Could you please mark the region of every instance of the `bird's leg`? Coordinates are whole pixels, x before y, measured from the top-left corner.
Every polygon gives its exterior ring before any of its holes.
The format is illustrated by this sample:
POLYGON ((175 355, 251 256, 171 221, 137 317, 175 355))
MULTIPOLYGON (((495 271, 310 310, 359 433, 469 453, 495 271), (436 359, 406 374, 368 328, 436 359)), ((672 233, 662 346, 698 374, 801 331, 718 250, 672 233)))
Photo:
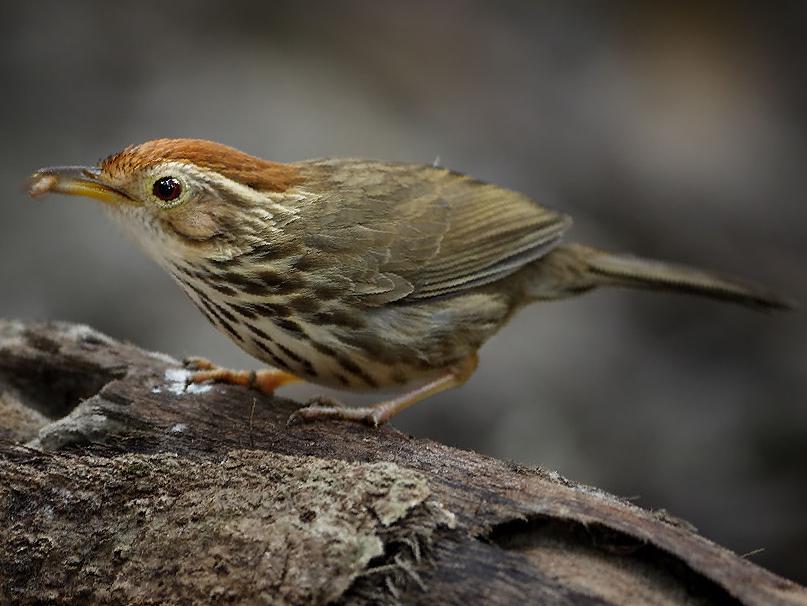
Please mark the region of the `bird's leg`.
POLYGON ((388 400, 383 401, 370 406, 353 408, 344 406, 334 401, 318 397, 306 406, 296 411, 289 417, 288 424, 291 425, 323 419, 333 419, 359 422, 375 427, 385 424, 395 415, 416 403, 428 397, 460 385, 467 381, 475 370, 478 362, 477 354, 473 354, 463 362, 435 379, 413 390, 388 400))
POLYGON ((275 389, 287 384, 302 380, 291 373, 276 369, 264 369, 256 371, 235 370, 219 367, 204 358, 193 357, 185 360, 185 365, 191 368, 192 372, 187 379, 187 384, 209 381, 249 387, 267 395, 272 395, 275 389))

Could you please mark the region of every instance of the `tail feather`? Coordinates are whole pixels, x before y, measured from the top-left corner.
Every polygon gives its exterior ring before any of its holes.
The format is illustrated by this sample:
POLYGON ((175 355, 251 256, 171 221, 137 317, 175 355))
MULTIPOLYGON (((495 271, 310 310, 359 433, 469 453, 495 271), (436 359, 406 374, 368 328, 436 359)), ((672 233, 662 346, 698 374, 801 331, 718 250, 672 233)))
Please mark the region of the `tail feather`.
MULTIPOLYGON (((599 286, 613 286, 688 293, 764 309, 791 309, 795 307, 795 303, 763 287, 738 280, 712 272, 670 263, 645 259, 629 255, 614 254, 575 244, 561 245, 544 258, 551 264, 553 255, 564 270, 562 274, 572 277, 571 284, 566 284, 569 291, 580 291, 599 286)), ((562 273, 554 272, 557 277, 562 273)))

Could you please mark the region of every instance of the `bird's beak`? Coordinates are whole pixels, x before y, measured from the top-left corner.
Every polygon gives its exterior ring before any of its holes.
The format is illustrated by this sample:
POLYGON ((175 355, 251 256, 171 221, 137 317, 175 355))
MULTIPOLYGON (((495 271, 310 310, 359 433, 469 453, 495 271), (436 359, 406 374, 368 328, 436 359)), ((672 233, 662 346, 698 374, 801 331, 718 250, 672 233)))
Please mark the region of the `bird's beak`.
POLYGON ((133 200, 123 192, 103 182, 100 169, 93 167, 71 166, 73 167, 53 167, 40 169, 31 176, 28 182, 28 192, 33 198, 50 193, 58 193, 76 196, 82 196, 97 199, 110 204, 134 204, 133 200))

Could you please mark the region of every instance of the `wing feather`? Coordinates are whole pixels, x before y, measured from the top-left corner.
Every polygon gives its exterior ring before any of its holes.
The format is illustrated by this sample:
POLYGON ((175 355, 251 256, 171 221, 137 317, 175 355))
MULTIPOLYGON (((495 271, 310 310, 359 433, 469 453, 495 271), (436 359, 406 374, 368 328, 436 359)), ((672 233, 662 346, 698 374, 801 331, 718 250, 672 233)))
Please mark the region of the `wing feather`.
POLYGON ((309 176, 303 187, 305 204, 313 206, 297 215, 316 217, 316 222, 298 220, 293 224, 304 231, 305 244, 317 254, 331 254, 340 271, 353 282, 353 293, 369 305, 381 305, 396 301, 418 300, 455 293, 499 280, 545 254, 555 246, 572 222, 567 216, 545 208, 523 195, 439 167, 384 163, 359 160, 323 160, 299 164, 309 176))

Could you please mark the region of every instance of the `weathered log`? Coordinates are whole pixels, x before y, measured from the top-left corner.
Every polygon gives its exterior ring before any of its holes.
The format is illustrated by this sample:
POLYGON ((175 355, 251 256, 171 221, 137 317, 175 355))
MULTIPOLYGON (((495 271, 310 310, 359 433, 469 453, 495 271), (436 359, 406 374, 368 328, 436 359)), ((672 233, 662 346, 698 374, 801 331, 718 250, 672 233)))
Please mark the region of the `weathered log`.
POLYGON ((185 387, 185 373, 179 361, 117 342, 83 325, 0 323, 0 600, 4 603, 116 603, 139 604, 261 603, 631 604, 743 603, 748 604, 807 604, 807 591, 700 537, 692 526, 661 511, 648 511, 599 490, 570 482, 553 472, 521 466, 404 435, 390 428, 378 430, 337 422, 288 427, 285 420, 298 404, 223 385, 185 387))

